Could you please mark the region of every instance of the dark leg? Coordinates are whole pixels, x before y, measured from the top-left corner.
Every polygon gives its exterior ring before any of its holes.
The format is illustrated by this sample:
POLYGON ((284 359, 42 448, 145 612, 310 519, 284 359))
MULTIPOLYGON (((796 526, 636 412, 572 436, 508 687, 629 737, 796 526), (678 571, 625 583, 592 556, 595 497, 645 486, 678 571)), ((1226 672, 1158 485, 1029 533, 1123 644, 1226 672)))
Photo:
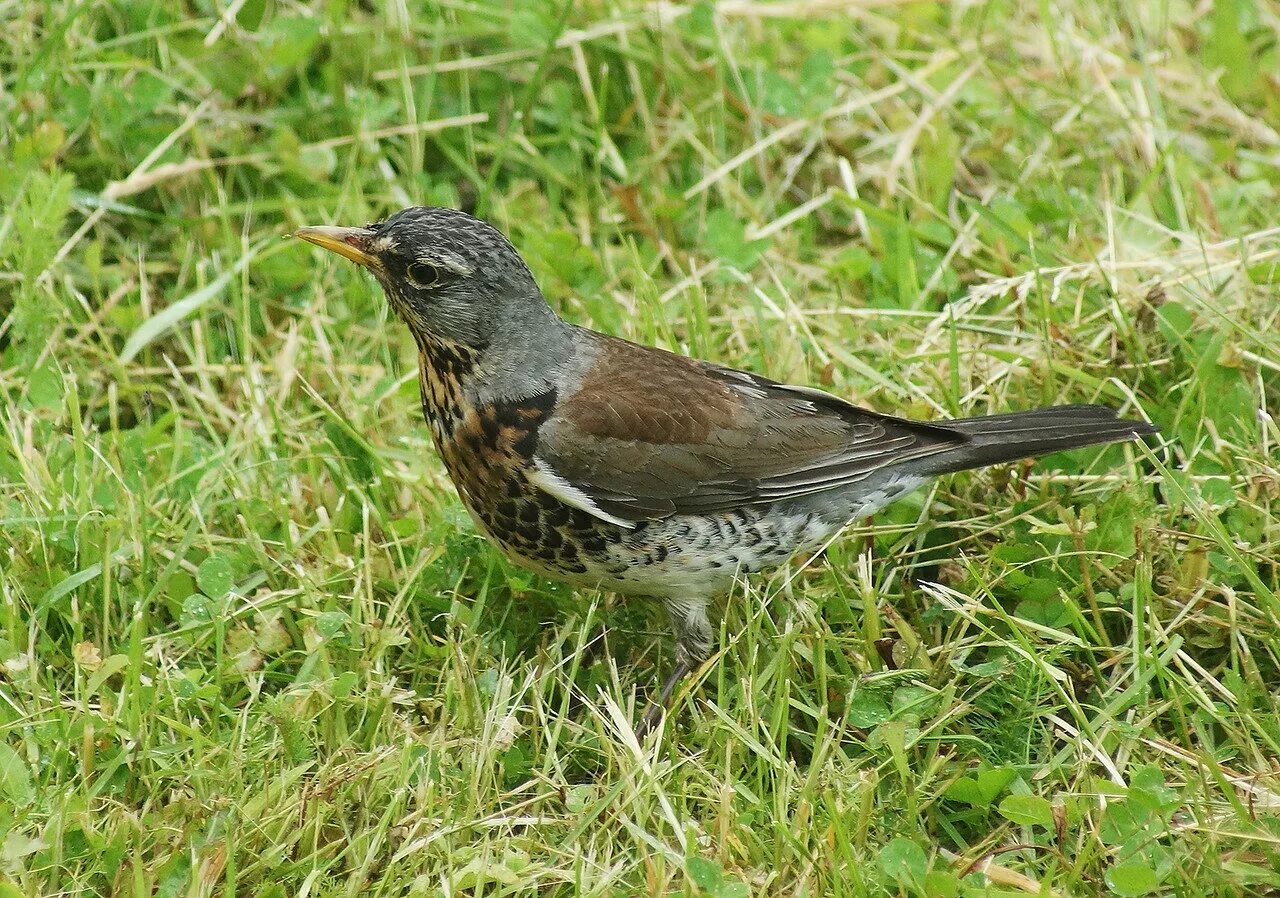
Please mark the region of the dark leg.
MULTIPOLYGON (((604 624, 598 624, 584 645, 577 664, 577 671, 580 672, 589 668, 595 664, 604 647, 604 643, 606 631, 604 624)), ((590 701, 573 682, 569 681, 570 695, 565 715, 570 719, 576 719, 584 706, 590 701)))
POLYGON ((649 703, 648 707, 635 732, 638 740, 643 741, 662 718, 673 693, 679 683, 691 670, 690 666, 684 662, 678 661, 662 686, 658 699, 649 703))
POLYGON ((713 644, 712 629, 706 613, 706 602, 701 599, 686 601, 668 599, 666 605, 675 635, 677 663, 663 684, 657 701, 650 704, 636 731, 637 737, 642 741, 662 718, 679 682, 711 655, 713 644))

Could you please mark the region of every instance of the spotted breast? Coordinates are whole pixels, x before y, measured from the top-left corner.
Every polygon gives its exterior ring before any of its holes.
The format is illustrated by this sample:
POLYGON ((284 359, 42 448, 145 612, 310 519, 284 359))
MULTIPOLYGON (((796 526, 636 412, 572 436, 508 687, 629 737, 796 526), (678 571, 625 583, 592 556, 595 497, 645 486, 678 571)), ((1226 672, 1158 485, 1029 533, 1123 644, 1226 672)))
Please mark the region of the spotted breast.
POLYGON ((539 489, 530 479, 538 429, 555 406, 555 389, 521 399, 493 401, 477 406, 467 401, 463 385, 474 364, 474 356, 461 346, 435 341, 423 341, 420 346, 420 388, 423 411, 449 476, 476 525, 512 559, 545 574, 576 581, 600 580, 591 572, 597 567, 587 555, 597 555, 623 538, 623 528, 603 522, 539 489))
POLYGON ((555 411, 557 395, 554 389, 524 398, 473 405, 466 400, 464 385, 474 361, 463 348, 434 342, 421 346, 420 387, 423 411, 449 476, 476 525, 513 560, 536 571, 575 583, 649 595, 677 592, 695 594, 726 588, 736 573, 748 573, 779 562, 799 545, 819 543, 832 527, 812 514, 772 514, 768 508, 745 508, 726 513, 675 516, 649 521, 614 523, 573 505, 543 487, 547 477, 536 462, 540 428, 555 411))

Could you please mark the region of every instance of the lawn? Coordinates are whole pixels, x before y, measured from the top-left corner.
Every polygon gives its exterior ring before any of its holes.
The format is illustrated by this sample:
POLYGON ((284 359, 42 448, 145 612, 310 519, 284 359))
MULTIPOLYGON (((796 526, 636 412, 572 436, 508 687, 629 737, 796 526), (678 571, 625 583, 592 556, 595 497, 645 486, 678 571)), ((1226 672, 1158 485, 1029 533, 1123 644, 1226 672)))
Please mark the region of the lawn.
POLYGON ((255 896, 1235 896, 1280 890, 1280 92, 1280 8, 1267 0, 906 3, 884 0, 675 3, 449 0, 6 0, 0 11, 0 895, 255 896), (1068 402, 1102 402, 1160 425, 1161 439, 955 475, 850 528, 823 553, 739 585, 723 606, 720 655, 682 690, 659 742, 639 745, 629 728, 673 658, 661 609, 539 579, 511 565, 477 533, 442 469, 419 411, 415 346, 357 266, 283 235, 302 224, 360 224, 415 203, 465 207, 508 232, 557 310, 577 324, 837 393, 883 412, 941 418, 1068 402))

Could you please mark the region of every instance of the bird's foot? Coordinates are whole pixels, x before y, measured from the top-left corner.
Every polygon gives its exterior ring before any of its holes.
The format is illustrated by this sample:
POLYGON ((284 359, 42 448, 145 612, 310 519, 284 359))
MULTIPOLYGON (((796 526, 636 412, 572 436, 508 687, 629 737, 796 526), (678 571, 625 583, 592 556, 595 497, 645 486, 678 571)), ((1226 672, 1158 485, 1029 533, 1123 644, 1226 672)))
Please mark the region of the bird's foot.
POLYGON ((692 669, 690 664, 684 660, 679 660, 663 685, 657 700, 650 703, 644 715, 635 730, 637 740, 641 742, 653 731, 664 716, 676 687, 680 682, 692 669))

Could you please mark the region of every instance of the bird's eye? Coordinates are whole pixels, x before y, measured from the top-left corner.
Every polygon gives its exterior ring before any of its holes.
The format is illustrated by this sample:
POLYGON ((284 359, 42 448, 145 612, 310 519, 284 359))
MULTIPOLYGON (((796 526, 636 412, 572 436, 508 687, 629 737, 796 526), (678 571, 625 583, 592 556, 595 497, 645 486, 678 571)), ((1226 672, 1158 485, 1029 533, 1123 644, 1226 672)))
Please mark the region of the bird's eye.
POLYGON ((425 288, 435 286, 440 280, 439 270, 432 264, 419 261, 409 265, 407 269, 407 277, 416 287, 425 288))

